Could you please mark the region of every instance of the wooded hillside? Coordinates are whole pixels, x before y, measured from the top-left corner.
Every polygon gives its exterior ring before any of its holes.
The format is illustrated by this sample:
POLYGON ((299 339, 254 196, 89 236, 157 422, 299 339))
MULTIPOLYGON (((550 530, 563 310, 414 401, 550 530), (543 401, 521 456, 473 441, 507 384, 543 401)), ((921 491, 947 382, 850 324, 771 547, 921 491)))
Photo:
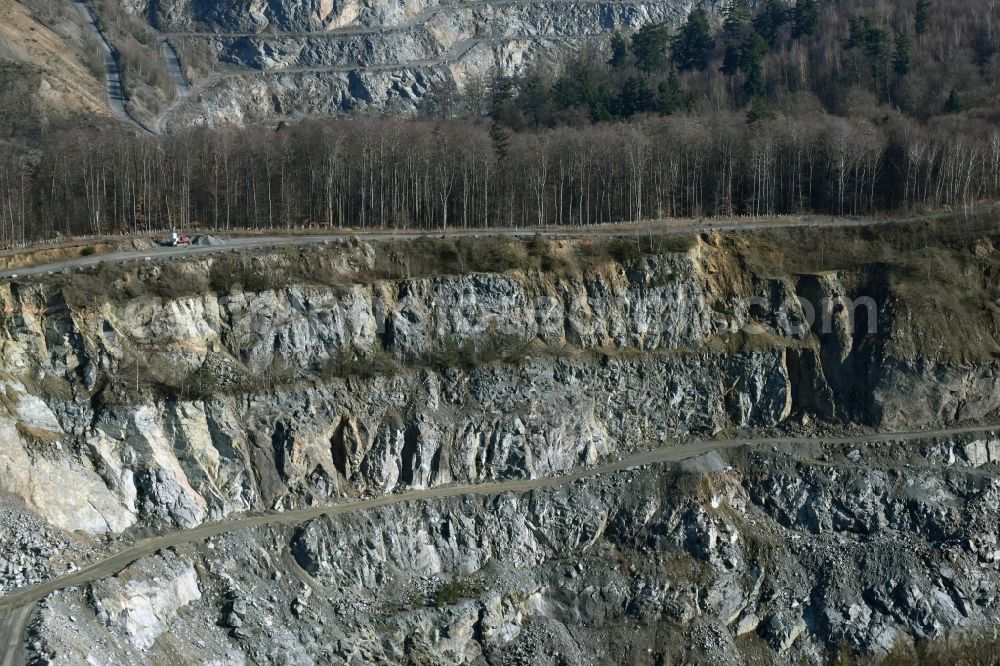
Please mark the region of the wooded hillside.
POLYGON ((754 4, 737 0, 715 15, 699 5, 678 31, 655 25, 584 54, 557 76, 535 71, 517 79, 498 79, 485 89, 437 96, 425 119, 312 120, 276 127, 197 129, 164 138, 73 128, 48 128, 30 141, 0 143, 0 245, 45 237, 187 227, 380 226, 420 227, 592 224, 674 216, 764 215, 790 213, 869 214, 967 204, 1000 197, 1000 127, 997 122, 997 11, 993 2, 905 0, 864 3, 854 0, 768 0, 754 4))

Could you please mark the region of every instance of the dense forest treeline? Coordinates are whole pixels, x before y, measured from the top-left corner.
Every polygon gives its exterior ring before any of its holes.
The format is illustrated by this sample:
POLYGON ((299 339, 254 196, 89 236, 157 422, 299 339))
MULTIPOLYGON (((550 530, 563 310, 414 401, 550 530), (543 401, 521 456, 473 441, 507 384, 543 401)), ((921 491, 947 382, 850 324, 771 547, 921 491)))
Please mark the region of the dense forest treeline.
POLYGON ((112 133, 88 135, 73 133, 33 149, 0 146, 0 244, 44 237, 181 228, 324 226, 436 228, 606 223, 672 216, 761 215, 803 212, 864 214, 926 206, 960 205, 1000 196, 1000 127, 963 116, 950 116, 922 123, 898 116, 875 122, 820 114, 776 117, 748 123, 742 114, 722 112, 691 117, 648 118, 641 121, 510 133, 499 125, 403 120, 316 120, 285 128, 199 129, 161 139, 112 133))
POLYGON ((995 2, 910 0, 761 0, 732 0, 710 13, 700 4, 675 31, 654 24, 633 35, 614 37, 609 48, 585 51, 554 78, 537 71, 453 94, 435 93, 424 119, 309 120, 289 126, 195 129, 159 139, 88 127, 42 129, 29 136, 0 143, 0 246, 56 236, 186 228, 262 228, 290 226, 435 228, 607 223, 673 216, 763 215, 792 213, 873 214, 925 207, 958 206, 1000 196, 1000 126, 997 122, 998 12, 995 2))
MULTIPOLYGON (((708 110, 749 110, 751 118, 767 115, 773 109, 819 109, 838 115, 865 114, 883 106, 920 120, 966 110, 995 117, 1000 89, 1000 6, 980 0, 865 0, 728 0, 714 13, 699 3, 677 30, 651 23, 630 37, 615 33, 608 49, 585 49, 555 76, 540 68, 492 83, 497 93, 485 109, 498 121, 516 130, 628 118, 643 114, 699 113, 708 110)), ((443 116, 478 112, 484 103, 475 88, 460 93, 446 90, 437 93, 427 112, 443 116)))

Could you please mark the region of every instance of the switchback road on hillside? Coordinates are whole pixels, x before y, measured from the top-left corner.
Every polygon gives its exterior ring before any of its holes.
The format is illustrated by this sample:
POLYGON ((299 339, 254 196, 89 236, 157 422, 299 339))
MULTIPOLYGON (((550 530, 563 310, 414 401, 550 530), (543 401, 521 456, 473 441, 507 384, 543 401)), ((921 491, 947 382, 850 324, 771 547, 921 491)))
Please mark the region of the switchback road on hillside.
MULTIPOLYGON (((458 39, 440 56, 393 63, 341 63, 326 65, 219 71, 213 73, 193 86, 183 72, 178 53, 170 39, 283 39, 296 38, 305 39, 357 37, 391 34, 427 28, 436 17, 447 11, 468 10, 484 7, 547 5, 606 5, 608 0, 508 0, 497 2, 462 0, 449 4, 429 6, 400 22, 384 26, 350 25, 324 30, 240 32, 186 31, 157 32, 167 71, 175 86, 176 93, 173 102, 148 124, 139 120, 128 111, 120 72, 110 43, 99 27, 94 12, 85 4, 86 0, 73 0, 91 25, 104 49, 107 74, 108 101, 114 115, 139 130, 157 135, 166 134, 169 124, 188 101, 225 79, 316 73, 382 72, 409 69, 429 69, 447 66, 458 62, 479 44, 501 44, 524 39, 549 39, 567 41, 590 39, 592 35, 557 37, 553 35, 510 35, 477 37, 469 36, 458 39)), ((645 0, 620 0, 615 4, 642 5, 645 0)))
POLYGON ((165 133, 167 119, 192 95, 191 87, 182 69, 177 51, 164 35, 158 35, 166 69, 175 87, 175 97, 173 102, 154 119, 151 125, 142 122, 131 113, 126 105, 127 97, 123 86, 121 72, 111 43, 100 26, 95 13, 85 0, 73 0, 73 3, 90 28, 101 48, 105 70, 106 93, 110 109, 115 117, 142 133, 161 135, 165 133))
POLYGON ((177 50, 167 38, 161 34, 158 38, 160 42, 166 68, 175 88, 175 96, 173 102, 158 115, 153 124, 152 131, 159 136, 165 134, 168 120, 177 109, 192 96, 193 92, 190 83, 184 73, 177 50))
POLYGON ((569 484, 579 480, 655 464, 684 461, 711 452, 746 446, 858 445, 878 442, 913 441, 989 433, 1000 430, 1000 423, 934 430, 835 437, 787 437, 694 441, 631 454, 593 467, 577 469, 563 475, 530 479, 522 479, 476 484, 449 485, 318 507, 248 515, 142 540, 118 552, 91 563, 76 571, 35 585, 20 589, 0 598, 0 648, 4 649, 0 666, 15 666, 21 661, 25 627, 35 604, 55 591, 78 586, 115 575, 139 559, 164 549, 244 529, 266 526, 295 525, 321 517, 331 517, 389 506, 464 496, 490 496, 508 493, 526 493, 533 490, 569 484))
MULTIPOLYGON (((638 224, 602 225, 591 227, 512 228, 429 230, 334 231, 318 234, 293 234, 281 236, 254 236, 230 238, 217 245, 170 247, 160 247, 145 251, 124 251, 77 258, 30 267, 0 271, 0 281, 77 270, 102 264, 117 264, 140 261, 158 261, 221 254, 235 251, 318 245, 358 238, 365 241, 379 242, 409 240, 424 236, 449 238, 506 236, 516 240, 527 240, 537 235, 552 239, 597 238, 641 238, 668 235, 688 235, 713 232, 734 233, 781 229, 824 228, 849 228, 912 224, 959 215, 959 211, 948 211, 915 217, 875 219, 867 218, 810 217, 772 218, 737 220, 712 220, 669 222, 650 221, 638 224)), ((989 205, 968 210, 969 215, 993 210, 989 205)), ((131 237, 122 237, 123 242, 131 237)))
POLYGON ((110 109, 115 117, 139 131, 145 133, 151 133, 150 129, 134 117, 128 110, 126 104, 127 99, 123 87, 121 74, 110 43, 97 21, 96 16, 84 0, 73 0, 73 4, 89 26, 96 40, 100 46, 104 63, 106 93, 110 109))

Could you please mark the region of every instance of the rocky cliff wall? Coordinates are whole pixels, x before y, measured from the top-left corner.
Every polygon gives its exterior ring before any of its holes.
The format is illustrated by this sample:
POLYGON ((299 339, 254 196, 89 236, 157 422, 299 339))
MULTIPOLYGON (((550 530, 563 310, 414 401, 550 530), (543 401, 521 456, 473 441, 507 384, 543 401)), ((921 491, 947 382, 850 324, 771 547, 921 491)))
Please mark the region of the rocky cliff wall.
MULTIPOLYGON (((97 298, 83 305, 72 286, 7 284, 0 289, 2 358, 0 488, 23 499, 31 509, 61 529, 115 533, 137 525, 189 527, 230 514, 438 484, 550 475, 621 452, 656 447, 680 437, 769 428, 806 417, 892 429, 941 424, 989 413, 998 407, 994 366, 899 358, 884 351, 893 331, 888 296, 853 276, 763 278, 740 273, 730 250, 703 242, 686 252, 602 263, 592 270, 524 271, 356 281, 374 261, 375 250, 363 244, 319 252, 304 261, 334 260, 348 271, 338 286, 289 285, 257 292, 242 288, 172 297, 97 298), (810 330, 796 291, 828 300, 869 298, 883 319, 874 333, 852 323, 844 307, 810 330)), ((217 259, 184 265, 188 277, 211 273, 217 259)), ((266 269, 302 258, 282 255, 258 260, 266 269)))
POLYGON ((703 456, 677 468, 637 470, 527 494, 460 498, 396 506, 344 517, 317 519, 299 527, 246 530, 146 558, 110 580, 50 596, 31 632, 38 654, 65 664, 99 653, 108 664, 174 659, 236 663, 635 663, 824 663, 858 654, 878 661, 893 651, 901 661, 915 659, 908 646, 925 639, 955 635, 960 641, 940 646, 938 656, 981 655, 975 636, 992 633, 1000 581, 996 536, 1000 442, 989 438, 783 449, 747 449, 703 456))
MULTIPOLYGON (((934 301, 931 285, 917 286, 913 273, 879 262, 834 271, 784 272, 753 258, 755 243, 706 235, 671 251, 610 243, 481 240, 472 248, 427 240, 392 245, 352 243, 246 257, 226 253, 187 262, 157 262, 5 284, 0 289, 0 513, 8 537, 0 549, 0 583, 7 589, 80 565, 102 548, 154 531, 187 528, 253 511, 324 505, 412 488, 548 476, 682 439, 781 431, 910 430, 995 414, 997 369, 989 354, 961 356, 913 341, 945 338, 924 306, 934 301)), ((441 499, 314 521, 297 527, 248 529, 144 558, 115 577, 48 597, 31 624, 32 654, 59 663, 200 661, 321 663, 421 660, 432 663, 606 662, 611 661, 818 661, 843 650, 879 656, 919 640, 990 629, 1000 591, 996 477, 1000 443, 985 435, 911 441, 733 449, 670 466, 624 472, 521 495, 441 499)), ((965 318, 962 331, 988 349, 988 327, 965 318)), ((977 250, 982 285, 991 285, 988 247, 977 250)), ((980 293, 966 273, 967 294, 980 293)))
POLYGON ((408 114, 416 112, 433 92, 463 91, 471 82, 484 81, 497 74, 513 76, 532 64, 557 71, 564 59, 585 44, 601 46, 613 31, 632 32, 649 23, 678 24, 692 6, 687 0, 638 0, 597 2, 590 0, 467 2, 427 0, 398 0, 371 2, 253 2, 199 3, 184 0, 145 4, 125 3, 126 10, 146 18, 175 44, 197 82, 196 93, 170 116, 175 125, 202 123, 248 123, 290 116, 343 115, 368 110, 408 114))

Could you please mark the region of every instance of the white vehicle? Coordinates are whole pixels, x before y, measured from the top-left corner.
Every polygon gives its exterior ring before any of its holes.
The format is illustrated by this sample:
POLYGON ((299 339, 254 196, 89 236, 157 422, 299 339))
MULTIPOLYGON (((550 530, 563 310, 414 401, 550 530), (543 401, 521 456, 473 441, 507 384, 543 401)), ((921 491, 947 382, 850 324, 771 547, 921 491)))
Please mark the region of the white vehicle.
POLYGON ((176 247, 180 245, 188 245, 191 241, 190 236, 186 235, 180 235, 177 229, 174 228, 167 239, 163 244, 165 246, 172 247, 176 247))

